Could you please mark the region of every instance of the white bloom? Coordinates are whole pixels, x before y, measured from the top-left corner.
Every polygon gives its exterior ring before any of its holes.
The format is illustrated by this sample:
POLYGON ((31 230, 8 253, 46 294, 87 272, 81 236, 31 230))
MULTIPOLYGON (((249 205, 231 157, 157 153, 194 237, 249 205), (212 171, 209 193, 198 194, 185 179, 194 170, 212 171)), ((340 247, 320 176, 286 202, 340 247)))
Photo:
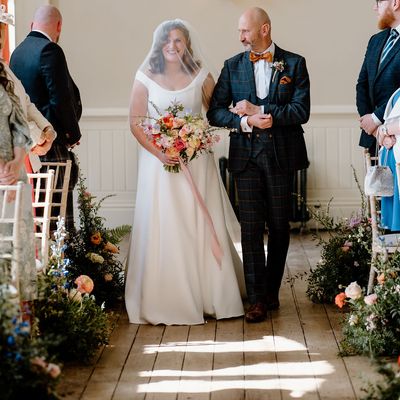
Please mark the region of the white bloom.
POLYGON ((359 299, 362 295, 362 291, 361 287, 356 283, 358 282, 352 282, 345 290, 345 292, 346 296, 354 300, 359 299))
POLYGON ((348 321, 350 326, 353 326, 358 324, 359 320, 358 316, 353 314, 349 317, 349 321, 348 321))
POLYGON ((80 302, 82 301, 82 294, 76 289, 74 288, 69 291, 69 299, 73 301, 80 302))
POLYGON ((90 252, 86 254, 86 256, 87 258, 94 263, 97 263, 102 264, 104 262, 104 258, 100 255, 96 253, 90 252))

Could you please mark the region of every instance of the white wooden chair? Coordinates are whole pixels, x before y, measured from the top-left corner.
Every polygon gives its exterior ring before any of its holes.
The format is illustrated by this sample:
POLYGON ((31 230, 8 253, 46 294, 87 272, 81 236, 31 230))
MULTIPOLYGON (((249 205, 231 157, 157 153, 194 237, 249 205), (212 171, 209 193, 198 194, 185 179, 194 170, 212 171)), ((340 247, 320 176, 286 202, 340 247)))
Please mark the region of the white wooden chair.
POLYGON ((0 243, 4 249, 3 258, 11 260, 11 283, 17 290, 19 295, 19 264, 21 260, 22 243, 23 239, 20 232, 21 216, 21 205, 23 182, 19 182, 15 185, 0 185, 0 222, 2 235, 0 237, 0 243), (8 195, 13 195, 15 198, 11 201, 7 201, 8 195))
POLYGON ((67 160, 66 162, 42 162, 42 166, 46 167, 47 171, 54 170, 54 178, 52 188, 51 204, 51 208, 53 211, 50 215, 50 220, 56 223, 58 219, 58 215, 63 218, 66 218, 66 213, 68 193, 69 183, 71 171, 71 160, 67 160), (60 212, 54 212, 54 209, 58 210, 60 212))
MULTIPOLYGON (((370 195, 368 197, 371 216, 372 240, 372 254, 368 285, 367 290, 367 294, 372 293, 377 269, 376 267, 379 261, 379 259, 384 262, 388 261, 389 254, 392 254, 400 250, 400 234, 390 234, 382 235, 379 231, 380 209, 380 197, 370 195)), ((371 166, 371 159, 377 161, 377 157, 371 157, 367 150, 365 153, 365 158, 366 170, 371 166)), ((400 181, 400 163, 397 163, 396 168, 398 184, 400 181)))
POLYGON ((50 219, 51 211, 51 200, 54 177, 54 170, 50 170, 45 173, 28 173, 28 178, 33 188, 33 200, 32 202, 34 223, 36 228, 35 237, 40 239, 40 258, 43 270, 47 267, 49 254, 50 219))

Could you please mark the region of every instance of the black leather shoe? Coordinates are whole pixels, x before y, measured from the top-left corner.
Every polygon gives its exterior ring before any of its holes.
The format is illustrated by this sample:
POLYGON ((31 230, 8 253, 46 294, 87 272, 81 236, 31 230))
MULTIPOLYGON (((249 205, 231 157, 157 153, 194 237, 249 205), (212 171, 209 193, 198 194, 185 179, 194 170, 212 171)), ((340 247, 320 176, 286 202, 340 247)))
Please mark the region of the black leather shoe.
POLYGON ((272 294, 265 296, 265 306, 268 311, 271 311, 279 309, 280 305, 278 295, 270 295, 272 294))
POLYGON ((265 320, 267 315, 267 310, 264 304, 262 303, 251 304, 245 315, 246 322, 253 323, 261 322, 265 320))
POLYGON ((270 302, 269 302, 265 304, 265 309, 269 311, 278 310, 280 306, 279 300, 274 301, 270 302))

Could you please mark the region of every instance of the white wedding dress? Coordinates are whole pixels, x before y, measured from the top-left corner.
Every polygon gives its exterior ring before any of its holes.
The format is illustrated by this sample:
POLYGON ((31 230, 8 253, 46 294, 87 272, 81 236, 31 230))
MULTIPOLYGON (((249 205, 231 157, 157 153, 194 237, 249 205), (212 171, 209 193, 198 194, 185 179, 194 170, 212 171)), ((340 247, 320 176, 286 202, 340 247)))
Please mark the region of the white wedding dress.
MULTIPOLYGON (((126 289, 125 300, 130 322, 136 323, 192 325, 204 323, 204 315, 214 316, 218 319, 244 315, 241 294, 245 292, 242 263, 231 241, 240 242, 240 228, 230 204, 221 180, 212 154, 204 154, 189 163, 188 167, 210 213, 223 252, 222 267, 218 266, 211 249, 211 233, 199 206, 193 195, 189 184, 183 173, 172 173, 165 171, 162 162, 142 147, 139 156, 139 167, 136 204, 126 280, 126 289)), ((172 101, 176 100, 195 113, 201 113, 202 103, 202 85, 207 73, 202 69, 195 79, 184 89, 175 91, 166 90, 140 71, 135 77, 148 88, 149 100, 162 112, 170 106, 172 101)), ((160 117, 150 104, 148 113, 155 118, 160 117)))

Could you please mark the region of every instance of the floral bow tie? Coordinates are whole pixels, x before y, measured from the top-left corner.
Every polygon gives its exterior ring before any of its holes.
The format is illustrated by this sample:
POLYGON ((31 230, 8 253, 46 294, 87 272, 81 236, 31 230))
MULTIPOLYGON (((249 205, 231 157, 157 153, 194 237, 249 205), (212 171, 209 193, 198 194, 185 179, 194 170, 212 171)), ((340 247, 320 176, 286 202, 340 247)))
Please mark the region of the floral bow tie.
POLYGON ((268 62, 272 62, 272 53, 270 52, 266 52, 262 54, 258 54, 253 52, 250 52, 249 57, 250 61, 254 63, 260 60, 264 60, 268 62))

